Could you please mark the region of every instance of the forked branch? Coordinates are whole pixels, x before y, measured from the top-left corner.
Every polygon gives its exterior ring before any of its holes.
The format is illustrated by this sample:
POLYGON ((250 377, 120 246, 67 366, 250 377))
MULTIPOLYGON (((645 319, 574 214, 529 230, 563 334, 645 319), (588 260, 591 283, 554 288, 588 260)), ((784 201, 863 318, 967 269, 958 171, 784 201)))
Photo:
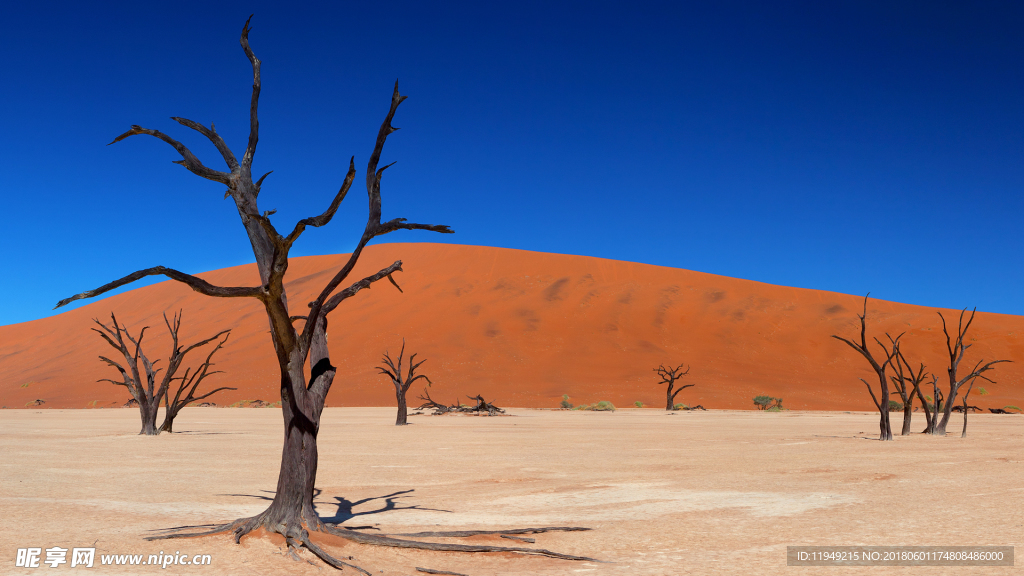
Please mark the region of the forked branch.
POLYGON ((157 130, 147 129, 137 125, 132 125, 131 129, 115 138, 108 146, 131 136, 142 134, 153 136, 169 144, 177 150, 182 157, 182 160, 173 162, 183 166, 193 173, 204 178, 222 183, 231 186, 231 174, 211 169, 205 166, 186 146, 167 135, 157 130))

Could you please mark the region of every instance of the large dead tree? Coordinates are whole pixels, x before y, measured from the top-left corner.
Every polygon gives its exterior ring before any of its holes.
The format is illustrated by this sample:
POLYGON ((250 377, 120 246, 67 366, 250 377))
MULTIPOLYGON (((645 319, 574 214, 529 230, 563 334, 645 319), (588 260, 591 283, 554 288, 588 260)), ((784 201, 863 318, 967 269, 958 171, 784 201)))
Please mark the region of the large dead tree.
POLYGON ((942 320, 943 330, 946 340, 949 363, 947 370, 949 381, 949 387, 945 397, 942 417, 938 421, 932 433, 938 435, 945 435, 948 422, 959 391, 963 385, 978 378, 991 382, 993 382, 983 374, 992 369, 995 364, 1007 362, 1011 360, 997 360, 986 363, 980 359, 966 376, 958 377, 959 366, 967 350, 973 345, 964 343, 964 339, 975 316, 976 308, 972 312, 965 325, 964 321, 965 309, 961 311, 958 324, 957 337, 951 338, 945 319, 941 312, 937 312, 942 320))
MULTIPOLYGON (((925 366, 922 362, 915 373, 912 365, 907 361, 900 348, 891 342, 897 351, 895 360, 892 364, 896 374, 890 378, 902 400, 903 408, 903 419, 901 435, 910 435, 913 406, 915 395, 920 398, 920 385, 928 374, 925 371, 925 366)), ((922 397, 921 402, 925 405, 926 419, 931 422, 930 412, 922 397)))
POLYGON ((670 411, 674 410, 676 396, 684 389, 695 386, 692 384, 681 386, 673 391, 674 386, 678 380, 689 373, 690 367, 687 367, 685 371, 682 371, 684 364, 681 364, 677 367, 673 368, 669 366, 660 365, 654 370, 661 379, 660 384, 667 384, 666 390, 667 398, 666 410, 670 411))
POLYGON ((288 234, 281 234, 269 218, 275 210, 260 211, 257 200, 268 172, 254 181, 251 168, 259 139, 258 102, 261 88, 260 61, 249 46, 249 19, 241 32, 241 47, 252 65, 253 85, 249 110, 250 130, 245 150, 240 161, 215 129, 184 118, 172 117, 176 122, 201 134, 213 144, 228 167, 226 172, 208 167, 182 143, 157 130, 134 126, 113 140, 112 144, 135 135, 150 135, 172 146, 182 158, 175 162, 197 175, 226 186, 225 198, 231 197, 249 239, 260 276, 259 286, 229 287, 214 285, 196 276, 162 266, 140 270, 98 288, 60 301, 58 307, 79 299, 93 297, 147 276, 163 275, 207 296, 230 298, 256 298, 266 310, 280 374, 280 389, 284 427, 284 444, 275 497, 265 512, 190 534, 176 530, 150 539, 184 537, 231 532, 236 540, 258 528, 283 535, 293 556, 303 546, 332 567, 351 566, 325 552, 310 538, 309 531, 325 532, 361 543, 420 549, 474 552, 508 551, 579 560, 585 559, 538 549, 424 542, 340 529, 321 520, 315 512, 313 501, 318 459, 317 438, 324 402, 336 375, 327 344, 328 315, 346 300, 386 277, 397 287, 392 275, 403 268, 400 260, 339 290, 348 279, 366 245, 374 238, 399 230, 422 230, 452 234, 449 226, 411 223, 400 217, 382 222, 381 177, 390 164, 377 168, 387 136, 398 130, 390 124, 398 107, 404 100, 396 82, 389 109, 380 128, 367 165, 368 218, 361 237, 345 264, 339 269, 302 314, 291 313, 284 283, 291 247, 308 227, 323 227, 331 221, 348 192, 356 173, 353 156, 343 183, 323 213, 298 221, 288 234), (304 322, 301 331, 294 326, 299 320, 304 322))
MULTIPOLYGON (((175 375, 189 352, 223 336, 226 337, 211 352, 203 366, 207 369, 214 353, 221 348, 231 330, 225 330, 212 337, 187 347, 180 347, 178 337, 181 320, 181 311, 174 315, 173 323, 163 316, 172 340, 172 349, 166 369, 155 368, 156 361, 151 362, 141 347, 147 327, 142 328, 137 339, 130 334, 126 326, 118 323, 115 315, 111 313, 112 324, 108 327, 97 319, 93 320, 101 329, 93 328, 109 345, 120 352, 124 359, 124 366, 102 355, 98 357, 120 372, 122 380, 98 379, 128 388, 139 409, 142 422, 141 435, 157 435, 161 431, 171 431, 174 416, 186 403, 179 405, 176 395, 174 412, 166 411, 164 424, 158 429, 155 424, 161 401, 166 401, 170 384, 178 379, 175 375), (160 371, 165 372, 158 386, 156 381, 160 371), (143 368, 140 372, 140 359, 143 368), (126 339, 132 346, 127 346, 126 339)), ((207 397, 221 390, 235 388, 220 388, 193 400, 207 397)), ((190 397, 203 378, 199 378, 194 383, 190 397)))
POLYGON ((880 389, 880 399, 875 394, 871 385, 861 377, 861 380, 866 386, 876 407, 880 413, 880 440, 885 441, 893 440, 889 415, 889 391, 886 370, 899 353, 899 342, 902 334, 894 339, 887 334, 891 344, 891 349, 884 344, 876 337, 875 341, 882 349, 885 354, 885 360, 880 363, 874 357, 868 348, 866 337, 866 305, 869 294, 865 296, 862 314, 858 315, 861 328, 859 344, 834 334, 832 337, 846 343, 864 357, 869 363, 879 379, 880 389))
POLYGON ((404 339, 397 363, 392 360, 387 351, 383 355, 382 361, 385 365, 376 367, 380 373, 389 377, 394 385, 398 407, 397 412, 396 425, 406 425, 408 412, 407 408, 406 395, 412 383, 421 378, 427 380, 428 386, 432 383, 426 375, 415 375, 415 370, 427 360, 415 362, 416 354, 412 354, 409 359, 409 366, 407 376, 402 377, 402 364, 405 344, 404 339))

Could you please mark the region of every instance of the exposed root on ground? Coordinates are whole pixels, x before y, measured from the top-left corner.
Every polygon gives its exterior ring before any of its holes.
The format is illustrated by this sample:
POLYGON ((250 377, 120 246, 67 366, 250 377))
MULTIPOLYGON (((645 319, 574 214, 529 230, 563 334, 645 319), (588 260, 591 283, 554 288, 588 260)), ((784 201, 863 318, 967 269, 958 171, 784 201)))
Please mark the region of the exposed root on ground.
POLYGON ((416 567, 417 571, 426 573, 431 574, 443 575, 458 576, 467 576, 467 575, 459 573, 449 571, 439 570, 435 570, 426 568, 416 567))
POLYGON ((162 534, 146 537, 149 541, 156 540, 199 537, 225 533, 233 534, 235 542, 239 543, 242 537, 258 528, 284 536, 289 552, 293 559, 299 560, 297 552, 302 546, 325 563, 337 569, 350 567, 368 576, 372 573, 363 568, 333 557, 310 539, 310 531, 328 534, 361 544, 423 550, 476 553, 483 552, 512 552, 567 560, 601 562, 593 558, 559 553, 545 549, 524 547, 430 542, 408 539, 413 538, 462 538, 484 535, 496 535, 526 542, 533 543, 535 538, 519 538, 513 535, 551 532, 586 531, 591 529, 579 527, 556 527, 522 528, 503 530, 439 531, 387 535, 368 534, 322 522, 318 518, 307 527, 301 524, 283 525, 269 525, 264 513, 253 517, 240 519, 227 524, 182 526, 161 530, 162 534), (198 532, 184 532, 194 528, 209 528, 198 532))

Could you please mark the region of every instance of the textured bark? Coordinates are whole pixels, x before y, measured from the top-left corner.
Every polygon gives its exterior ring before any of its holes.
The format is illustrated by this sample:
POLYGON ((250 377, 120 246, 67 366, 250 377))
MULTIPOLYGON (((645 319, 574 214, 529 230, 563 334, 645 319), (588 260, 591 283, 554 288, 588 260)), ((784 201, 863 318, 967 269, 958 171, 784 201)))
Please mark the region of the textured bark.
POLYGON ((861 377, 861 381, 866 385, 873 402, 880 413, 880 441, 893 441, 889 411, 889 403, 890 397, 886 370, 892 363, 899 353, 899 341, 903 334, 894 339, 886 334, 891 343, 891 350, 877 338, 874 339, 886 354, 886 358, 881 364, 875 359, 868 348, 866 338, 866 306, 868 295, 865 295, 863 313, 858 316, 861 328, 859 344, 834 334, 832 337, 844 342, 864 357, 869 363, 879 379, 880 389, 880 399, 875 395, 871 385, 861 377))
POLYGON ((270 506, 259 515, 216 526, 199 533, 185 533, 182 527, 148 539, 178 538, 232 531, 236 540, 259 527, 284 536, 292 553, 303 546, 333 568, 352 567, 364 574, 370 573, 333 557, 309 539, 309 531, 327 532, 360 543, 418 549, 475 552, 515 552, 578 560, 593 560, 537 549, 433 543, 404 540, 340 529, 323 523, 315 513, 313 499, 317 468, 317 438, 321 412, 335 376, 327 345, 327 315, 342 302, 386 277, 397 288, 393 274, 402 270, 401 260, 342 289, 366 245, 374 238, 398 230, 423 230, 452 234, 449 226, 409 223, 403 217, 382 222, 381 177, 390 164, 377 169, 386 138, 398 129, 390 124, 398 107, 404 99, 395 83, 390 108, 380 128, 367 165, 368 218, 364 231, 347 261, 328 282, 303 315, 291 315, 284 285, 290 249, 306 228, 328 225, 348 192, 355 176, 354 157, 350 159, 348 173, 324 213, 298 221, 288 235, 281 235, 269 219, 275 210, 259 211, 258 196, 268 172, 254 182, 252 178, 252 166, 258 142, 258 102, 261 89, 260 61, 249 48, 249 20, 242 29, 240 43, 253 69, 253 87, 250 105, 250 132, 245 152, 240 162, 215 130, 181 117, 172 119, 209 139, 225 161, 228 172, 208 168, 186 146, 159 131, 133 126, 110 144, 135 135, 151 135, 172 146, 183 158, 176 162, 198 176, 226 185, 225 198, 231 197, 248 236, 260 276, 259 287, 218 287, 191 275, 159 266, 130 274, 114 282, 60 301, 58 307, 78 299, 93 297, 147 275, 160 274, 186 284, 202 294, 219 297, 253 297, 261 301, 267 314, 271 337, 279 366, 284 438, 277 490, 270 506), (292 323, 304 321, 301 333, 292 323), (308 377, 304 367, 310 365, 308 377))
POLYGON ((661 379, 660 384, 667 384, 666 391, 667 399, 666 410, 670 411, 674 410, 676 396, 684 389, 695 386, 690 384, 680 387, 673 392, 673 388, 678 380, 689 373, 690 367, 687 367, 685 371, 681 371, 685 364, 681 364, 674 368, 661 365, 654 370, 661 379))

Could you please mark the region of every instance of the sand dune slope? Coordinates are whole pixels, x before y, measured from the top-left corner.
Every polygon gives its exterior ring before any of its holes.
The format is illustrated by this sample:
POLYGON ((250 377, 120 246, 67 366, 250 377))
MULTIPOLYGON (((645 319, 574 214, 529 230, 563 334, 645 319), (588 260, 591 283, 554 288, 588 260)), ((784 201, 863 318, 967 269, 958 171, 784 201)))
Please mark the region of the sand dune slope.
MULTIPOLYGON (((754 394, 781 396, 792 409, 867 410, 872 404, 859 378, 872 376, 865 361, 829 335, 856 336, 862 296, 784 287, 684 270, 610 260, 483 247, 421 243, 380 245, 368 248, 352 278, 361 278, 401 258, 405 271, 398 278, 404 294, 383 283, 350 299, 330 316, 332 359, 339 369, 328 406, 390 405, 394 400, 391 385, 374 370, 386 348, 396 354, 404 337, 408 349, 429 360, 420 368, 434 383, 430 395, 446 402, 478 392, 504 406, 555 407, 564 393, 576 403, 608 400, 621 407, 640 401, 656 407, 664 406, 664 393, 651 369, 662 363, 693 365, 686 382, 697 385, 679 395, 678 401, 714 408, 751 408, 754 394)), ((170 280, 115 296, 50 318, 0 328, 0 404, 13 409, 40 398, 51 408, 110 407, 128 400, 126 389, 95 381, 117 374, 96 358, 111 350, 91 329, 93 318, 109 319, 111 310, 133 330, 149 325, 147 350, 151 358, 166 357, 170 345, 160 313, 185 310, 181 338, 189 343, 230 327, 234 330, 215 367, 225 372, 208 382, 240 388, 213 398, 219 406, 245 399, 278 400, 278 374, 262 304, 254 300, 208 298, 170 280)), ((978 313, 965 365, 982 358, 1014 360, 992 373, 997 384, 983 383, 988 395, 972 396, 972 403, 983 407, 1024 406, 1024 317, 978 313)), ((943 379, 945 343, 936 309, 874 300, 868 305, 869 335, 903 332, 907 355, 934 367, 943 379)), ((288 287, 293 310, 300 311, 345 259, 344 255, 292 259, 288 287)), ((258 281, 254 264, 199 275, 217 285, 255 285, 258 281)), ((86 287, 69 282, 69 293, 86 287)))

